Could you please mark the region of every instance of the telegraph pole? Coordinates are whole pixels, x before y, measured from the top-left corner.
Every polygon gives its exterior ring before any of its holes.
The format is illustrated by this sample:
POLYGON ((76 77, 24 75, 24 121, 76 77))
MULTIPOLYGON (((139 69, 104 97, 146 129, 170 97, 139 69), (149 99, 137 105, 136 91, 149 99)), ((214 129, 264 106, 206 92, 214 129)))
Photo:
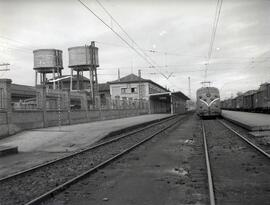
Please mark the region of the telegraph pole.
POLYGON ((189 97, 191 100, 191 86, 190 77, 188 77, 188 89, 189 97))
POLYGON ((5 66, 5 68, 3 69, 0 68, 0 71, 7 71, 11 70, 7 67, 11 64, 7 63, 2 63, 1 65, 0 63, 0 67, 1 67, 5 66))
POLYGON ((0 66, 0 72, 3 71, 8 71, 11 69, 7 66, 11 65, 8 63, 1 63, 0 66), (1 68, 1 67, 5 67, 6 68, 1 68))
POLYGON ((118 80, 120 80, 120 69, 118 67, 118 80))
POLYGON ((139 110, 141 107, 141 96, 142 98, 141 93, 141 71, 139 68, 138 72, 139 80, 139 84, 138 89, 139 87, 138 91, 139 103, 139 110))

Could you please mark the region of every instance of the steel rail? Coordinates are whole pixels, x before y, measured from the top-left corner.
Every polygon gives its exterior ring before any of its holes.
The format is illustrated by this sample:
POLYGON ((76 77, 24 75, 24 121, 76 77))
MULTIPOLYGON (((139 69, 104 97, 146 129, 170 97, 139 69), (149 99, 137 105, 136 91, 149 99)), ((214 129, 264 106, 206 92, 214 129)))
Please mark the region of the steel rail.
POLYGON ((209 195, 210 205, 215 205, 215 198, 213 182, 212 178, 211 167, 208 151, 207 142, 206 138, 205 127, 203 121, 201 121, 201 122, 203 137, 204 148, 205 156, 207 170, 208 184, 209 195))
POLYGON ((242 135, 236 131, 230 126, 226 123, 220 120, 218 120, 220 123, 232 132, 238 136, 247 143, 258 151, 269 159, 270 158, 270 154, 269 154, 259 147, 246 138, 242 135))
POLYGON ((65 156, 60 157, 55 159, 48 162, 43 163, 30 168, 25 170, 20 171, 2 178, 0 179, 0 183, 4 181, 20 175, 22 175, 49 165, 56 163, 61 161, 75 156, 83 153, 97 148, 116 141, 134 134, 138 133, 147 129, 163 123, 176 118, 179 116, 175 115, 170 117, 169 117, 161 120, 157 122, 135 130, 127 133, 116 138, 97 144, 81 150, 73 152, 72 153, 65 156))
POLYGON ((98 171, 98 169, 102 168, 106 166, 117 159, 131 151, 142 144, 148 141, 157 135, 163 132, 168 129, 180 121, 177 121, 179 120, 175 121, 164 128, 158 131, 157 131, 153 134, 137 143, 126 149, 120 153, 108 159, 94 167, 77 176, 47 192, 36 198, 32 200, 25 204, 26 205, 34 205, 39 204, 44 201, 50 198, 56 194, 66 189, 71 185, 88 176, 98 171))

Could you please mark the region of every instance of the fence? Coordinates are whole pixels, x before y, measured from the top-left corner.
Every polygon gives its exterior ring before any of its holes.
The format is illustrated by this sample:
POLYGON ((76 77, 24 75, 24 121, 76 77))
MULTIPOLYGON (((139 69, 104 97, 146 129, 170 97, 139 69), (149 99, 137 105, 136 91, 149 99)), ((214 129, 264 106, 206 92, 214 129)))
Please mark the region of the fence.
POLYGON ((99 104, 99 108, 102 109, 148 109, 149 104, 148 101, 144 100, 145 99, 135 100, 128 100, 110 99, 106 99, 106 103, 99 104))
POLYGON ((0 88, 0 109, 4 109, 5 108, 4 103, 4 99, 5 101, 4 97, 3 88, 0 88))
MULTIPOLYGON (((126 99, 128 100, 113 99, 107 98, 104 102, 104 99, 101 103, 101 99, 97 96, 95 100, 96 104, 94 105, 92 104, 91 99, 89 93, 80 91, 78 92, 71 92, 59 90, 45 89, 47 90, 38 90, 34 96, 28 97, 23 97, 23 99, 12 99, 11 105, 13 110, 40 110, 44 109, 49 110, 102 110, 135 109, 148 109, 148 101, 143 99, 137 100, 126 99)), ((3 107, 4 103, 0 103, 0 108, 3 107)))
POLYGON ((41 88, 34 90, 30 94, 19 89, 16 97, 11 91, 11 81, 0 81, 0 138, 9 135, 13 134, 22 130, 46 127, 51 126, 57 126, 88 122, 100 120, 106 120, 139 115, 144 114, 148 114, 148 102, 145 100, 115 100, 107 99, 106 102, 101 104, 100 100, 96 100, 97 104, 93 107, 89 93, 82 91, 73 92, 54 90, 48 90, 41 88))
POLYGON ((59 91, 51 90, 46 90, 44 97, 43 94, 41 90, 37 92, 36 93, 34 97, 24 97, 21 99, 12 99, 11 103, 13 110, 42 110, 44 105, 46 107, 46 110, 68 109, 67 102, 68 101, 64 98, 67 98, 67 94, 68 93, 59 91))

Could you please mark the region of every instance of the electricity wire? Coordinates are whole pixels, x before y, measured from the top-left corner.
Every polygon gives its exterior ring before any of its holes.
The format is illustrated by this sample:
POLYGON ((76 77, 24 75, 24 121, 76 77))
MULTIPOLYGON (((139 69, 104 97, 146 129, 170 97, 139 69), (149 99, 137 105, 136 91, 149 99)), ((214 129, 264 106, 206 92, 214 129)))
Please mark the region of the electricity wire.
MULTIPOLYGON (((91 9, 85 4, 80 0, 77 1, 79 2, 89 11, 97 18, 107 27, 116 35, 125 43, 135 52, 143 59, 154 68, 154 65, 143 55, 136 49, 126 40, 110 26, 101 18, 91 9)), ((164 74, 160 73, 162 75, 166 78, 166 76, 164 74)))
POLYGON ((207 74, 208 66, 210 62, 213 50, 214 40, 215 42, 216 33, 217 29, 220 16, 223 0, 218 0, 217 2, 215 14, 213 24, 212 33, 211 35, 209 48, 208 53, 208 57, 207 62, 205 66, 205 80, 206 82, 207 74))

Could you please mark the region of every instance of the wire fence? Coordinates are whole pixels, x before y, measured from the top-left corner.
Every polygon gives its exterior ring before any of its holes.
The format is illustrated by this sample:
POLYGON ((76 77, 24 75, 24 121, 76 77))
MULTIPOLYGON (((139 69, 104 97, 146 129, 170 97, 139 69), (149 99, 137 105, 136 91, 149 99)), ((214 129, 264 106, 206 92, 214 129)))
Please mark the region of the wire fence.
POLYGON ((17 102, 12 102, 12 106, 13 110, 33 110, 38 109, 36 101, 36 98, 30 98, 32 99, 20 100, 17 102))
POLYGON ((104 102, 99 104, 99 108, 102 109, 148 109, 149 104, 147 100, 142 99, 138 100, 125 100, 111 99, 107 99, 105 103, 104 102))
MULTIPOLYGON (((91 100, 86 94, 82 93, 73 93, 72 95, 67 92, 63 91, 51 90, 47 90, 45 95, 40 92, 36 92, 36 96, 17 100, 11 102, 13 110, 40 110, 45 108, 47 110, 69 110, 67 109, 74 110, 104 110, 127 109, 148 109, 149 105, 148 101, 144 99, 136 100, 127 99, 125 100, 107 98, 102 100, 98 96, 95 100, 95 105, 91 100)), ((2 106, 2 100, 0 103, 0 109, 2 106)))
POLYGON ((6 100, 6 99, 4 95, 4 91, 3 88, 0 88, 0 109, 2 110, 6 108, 6 102, 5 104, 6 100))

